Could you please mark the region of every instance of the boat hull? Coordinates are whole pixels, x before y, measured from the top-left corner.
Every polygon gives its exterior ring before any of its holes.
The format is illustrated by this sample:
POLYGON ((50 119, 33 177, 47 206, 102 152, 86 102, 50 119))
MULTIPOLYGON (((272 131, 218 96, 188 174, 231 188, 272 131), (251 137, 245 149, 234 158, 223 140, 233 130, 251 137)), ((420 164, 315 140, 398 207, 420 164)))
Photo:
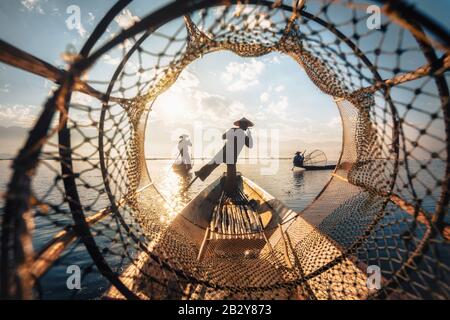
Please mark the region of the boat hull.
MULTIPOLYGON (((251 228, 254 218, 245 223, 234 208, 240 209, 237 202, 231 210, 232 214, 228 214, 225 225, 232 228, 222 233, 211 224, 215 209, 220 200, 224 185, 220 178, 209 185, 193 199, 186 206, 172 221, 158 239, 151 244, 152 252, 157 255, 163 255, 166 261, 176 261, 179 268, 194 278, 204 280, 206 276, 209 283, 221 286, 244 286, 251 288, 292 281, 292 272, 284 273, 284 270, 292 270, 298 263, 291 253, 296 252, 290 239, 296 239, 295 244, 307 238, 317 239, 322 246, 337 256, 341 255, 339 247, 325 235, 321 234, 318 225, 324 218, 317 219, 317 213, 305 220, 304 216, 290 209, 255 183, 244 177, 240 177, 239 187, 251 202, 257 202, 257 206, 252 206, 260 221, 259 232, 252 231, 246 234, 238 231, 246 225, 251 228), (292 238, 292 227, 302 227, 296 231, 302 238, 292 238), (184 250, 173 250, 174 244, 184 250), (178 239, 185 239, 182 243, 178 239), (180 260, 180 251, 183 255, 180 260), (291 220, 293 224, 287 225, 291 220)), ((120 277, 121 281, 142 299, 184 299, 192 297, 192 287, 197 288, 199 283, 180 283, 183 287, 182 291, 169 290, 162 286, 156 286, 148 274, 160 276, 166 282, 168 273, 161 273, 161 266, 143 250, 133 263, 129 265, 120 277)), ((344 298, 364 298, 369 292, 353 290, 356 285, 363 291, 367 288, 366 284, 367 274, 354 264, 355 258, 349 257, 341 263, 348 270, 342 279, 332 271, 325 271, 324 279, 348 284, 344 298)), ((240 293, 228 293, 221 290, 205 290, 201 289, 194 296, 199 299, 241 299, 250 295, 246 291, 244 296, 240 293)), ((311 296, 297 290, 280 289, 273 289, 270 294, 282 299, 306 299, 311 296)), ((123 299, 122 295, 113 285, 105 295, 105 299, 123 299)), ((318 295, 323 291, 321 286, 313 292, 318 295)), ((303 258, 310 253, 299 252, 303 258)), ((260 297, 260 292, 256 292, 254 297, 260 297)), ((180 281, 174 277, 173 281, 180 281)), ((328 298, 324 295, 319 297, 328 298)))
POLYGON ((326 165, 322 166, 308 166, 298 167, 294 167, 294 171, 310 171, 327 170, 334 170, 336 167, 336 165, 326 165))
MULTIPOLYGON (((259 204, 256 210, 261 219, 264 229, 269 229, 277 226, 279 221, 283 221, 286 217, 292 215, 293 211, 285 206, 282 202, 271 195, 254 182, 247 178, 242 176, 238 172, 239 189, 248 196, 249 200, 254 200, 259 204), (277 219, 271 219, 274 215, 277 219)), ((196 225, 206 229, 210 224, 214 208, 219 201, 221 195, 224 191, 224 183, 221 176, 207 187, 188 203, 184 209, 179 214, 189 221, 196 225)))
POLYGON ((301 172, 306 171, 306 169, 302 167, 295 167, 297 166, 293 167, 292 171, 297 172, 301 172))
POLYGON ((174 172, 181 173, 185 173, 189 172, 192 168, 192 165, 188 164, 174 164, 172 165, 172 169, 174 172))

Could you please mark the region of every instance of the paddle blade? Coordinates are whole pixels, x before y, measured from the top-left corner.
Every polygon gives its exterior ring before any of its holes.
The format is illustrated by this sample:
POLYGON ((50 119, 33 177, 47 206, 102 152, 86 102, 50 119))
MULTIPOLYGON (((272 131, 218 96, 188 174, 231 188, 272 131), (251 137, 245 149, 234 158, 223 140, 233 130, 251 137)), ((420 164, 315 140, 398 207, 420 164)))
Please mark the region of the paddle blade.
POLYGON ((195 172, 196 177, 200 178, 203 181, 211 174, 213 170, 217 168, 219 165, 220 164, 213 163, 209 163, 205 165, 202 168, 195 172))

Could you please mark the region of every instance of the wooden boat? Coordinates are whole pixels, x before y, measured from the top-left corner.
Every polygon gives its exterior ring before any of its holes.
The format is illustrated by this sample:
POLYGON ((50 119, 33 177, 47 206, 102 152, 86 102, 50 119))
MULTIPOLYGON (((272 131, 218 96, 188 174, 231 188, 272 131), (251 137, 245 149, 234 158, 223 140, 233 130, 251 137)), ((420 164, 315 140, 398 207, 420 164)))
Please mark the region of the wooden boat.
POLYGON ((307 170, 303 167, 294 166, 292 169, 293 172, 303 172, 307 170))
POLYGON ((336 166, 337 165, 327 165, 327 159, 326 155, 323 151, 319 150, 315 150, 304 156, 304 161, 299 163, 295 164, 294 165, 293 171, 305 171, 330 170, 334 170, 336 166))
POLYGON ((172 170, 177 173, 184 174, 188 172, 192 169, 192 165, 190 164, 178 163, 176 163, 172 165, 172 170))
MULTIPOLYGON (((276 256, 273 246, 280 240, 284 241, 282 226, 283 222, 294 218, 298 213, 288 208, 279 200, 268 193, 254 182, 237 173, 238 189, 236 193, 231 196, 224 191, 226 172, 225 174, 210 184, 185 206, 172 221, 166 231, 155 243, 151 245, 153 252, 157 253, 161 250, 166 254, 171 251, 163 248, 174 246, 172 236, 175 232, 189 239, 196 247, 195 255, 188 258, 196 260, 199 265, 219 263, 222 267, 227 264, 233 265, 234 261, 229 261, 232 257, 236 261, 255 259, 260 255, 265 256, 269 255, 276 256), (275 233, 279 234, 274 237, 275 233)), ((136 279, 134 275, 139 274, 141 269, 150 264, 147 253, 142 252, 133 263, 121 275, 122 281, 130 287, 137 287, 136 282, 146 279, 136 279)), ((283 281, 282 274, 279 270, 273 267, 272 262, 264 260, 259 260, 260 267, 266 265, 267 272, 272 272, 271 277, 279 277, 279 281, 283 281)), ((105 295, 105 299, 120 299, 124 297, 112 286, 105 295)), ((237 275, 232 273, 221 274, 222 281, 226 283, 235 283, 237 275)), ((287 251, 284 251, 284 264, 289 268, 293 267, 287 251)), ((248 279, 249 285, 258 285, 257 280, 248 279)), ((138 292, 139 297, 146 299, 145 290, 138 292)))
POLYGON ((245 242, 251 247, 251 243, 263 241, 270 246, 267 236, 266 230, 275 229, 287 217, 295 213, 252 181, 238 174, 238 187, 235 193, 229 195, 224 189, 226 174, 214 182, 189 203, 180 214, 197 225, 205 229, 204 235, 198 253, 197 260, 202 260, 207 247, 214 241, 214 248, 220 247, 220 242, 229 249, 232 248, 229 243, 236 242, 240 243, 245 242))
MULTIPOLYGON (((286 281, 284 270, 293 270, 298 263, 292 243, 286 232, 286 225, 294 220, 301 226, 304 236, 314 234, 319 244, 337 256, 341 255, 341 249, 318 231, 317 226, 324 217, 304 217, 287 207, 279 200, 250 180, 238 174, 238 190, 232 195, 225 193, 225 174, 208 186, 184 207, 169 225, 167 230, 151 246, 154 254, 164 253, 166 259, 170 260, 175 233, 187 239, 195 246, 196 250, 183 251, 184 256, 181 261, 174 251, 174 259, 180 262, 188 261, 188 268, 192 268, 192 260, 197 260, 198 266, 202 266, 207 270, 221 271, 218 279, 223 285, 243 282, 250 287, 261 285, 260 277, 252 277, 246 274, 243 281, 243 274, 226 271, 240 266, 244 268, 252 263, 258 263, 259 270, 263 270, 264 276, 281 282, 286 281)), ((186 283, 180 296, 167 296, 163 287, 160 292, 146 278, 141 270, 145 270, 145 274, 159 274, 160 270, 146 252, 141 252, 134 262, 121 273, 120 279, 129 288, 137 288, 136 294, 144 300, 150 297, 163 299, 172 298, 189 298, 191 294, 200 299, 217 299, 217 295, 200 290, 199 293, 191 293, 190 284, 186 283)), ((355 281, 361 290, 366 290, 366 274, 355 265, 351 257, 344 262, 349 273, 344 282, 350 284, 346 291, 346 298, 362 298, 357 295, 358 291, 352 291, 355 281)), ((302 292, 281 290, 275 289, 277 296, 282 299, 295 298, 304 299, 302 292)), ((123 299, 121 293, 113 285, 105 294, 104 299, 123 299)), ((332 271, 325 273, 325 277, 333 278, 332 271)), ((313 294, 320 294, 320 288, 313 294)), ((291 272, 285 273, 290 278, 291 272)), ((336 281, 343 281, 340 277, 336 281)), ((226 297, 226 293, 221 293, 226 297)))
POLYGON ((295 166, 293 167, 293 171, 297 172, 308 171, 328 170, 334 170, 336 167, 336 165, 317 165, 319 166, 313 165, 306 165, 299 167, 300 166, 295 166))
POLYGON ((336 167, 336 165, 304 165, 303 168, 307 171, 325 170, 334 170, 336 167))

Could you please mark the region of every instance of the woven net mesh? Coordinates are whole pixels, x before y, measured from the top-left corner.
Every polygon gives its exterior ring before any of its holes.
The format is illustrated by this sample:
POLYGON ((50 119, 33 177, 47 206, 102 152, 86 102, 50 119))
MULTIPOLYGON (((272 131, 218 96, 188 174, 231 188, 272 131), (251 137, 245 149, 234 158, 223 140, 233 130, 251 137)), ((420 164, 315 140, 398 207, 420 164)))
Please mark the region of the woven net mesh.
POLYGON ((112 298, 189 299, 255 298, 308 299, 449 298, 449 234, 448 195, 449 176, 448 55, 448 44, 435 39, 419 13, 399 2, 389 2, 383 7, 380 28, 367 29, 367 4, 346 0, 336 2, 312 0, 294 10, 290 2, 185 1, 172 4, 143 18, 111 40, 104 35, 105 28, 125 5, 115 5, 95 30, 80 54, 76 55, 68 71, 58 70, 22 52, 11 57, 16 49, 3 43, 3 61, 54 80, 59 87, 48 101, 26 144, 16 158, 2 221, 2 289, 5 296, 36 296, 42 290, 44 275, 64 265, 66 256, 76 254, 77 250, 87 250, 93 260, 82 270, 100 273, 108 280, 105 295, 112 298), (174 83, 186 66, 206 54, 226 49, 244 58, 276 53, 291 56, 317 87, 336 102, 343 124, 342 154, 333 176, 318 197, 303 212, 290 212, 278 227, 264 230, 264 235, 215 242, 208 246, 201 260, 197 259, 206 228, 181 215, 172 216, 170 207, 152 183, 144 156, 145 129, 153 102, 174 83), (381 288, 372 291, 367 284, 367 267, 376 265, 381 271, 381 288), (95 72, 106 54, 121 58, 109 75, 95 72), (91 103, 85 105, 70 103, 73 94, 91 96, 91 103), (59 231, 45 233, 49 242, 35 240, 46 230, 59 231), (51 181, 40 181, 40 176, 53 177, 51 181))

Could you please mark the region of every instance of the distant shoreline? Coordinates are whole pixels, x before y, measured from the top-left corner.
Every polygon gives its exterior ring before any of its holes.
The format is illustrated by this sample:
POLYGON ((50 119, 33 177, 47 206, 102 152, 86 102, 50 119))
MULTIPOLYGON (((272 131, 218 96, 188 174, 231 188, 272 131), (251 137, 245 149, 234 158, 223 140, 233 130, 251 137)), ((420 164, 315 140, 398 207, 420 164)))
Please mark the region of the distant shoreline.
MULTIPOLYGON (((238 160, 292 160, 294 157, 263 157, 253 158, 243 157, 238 160)), ((144 159, 147 161, 153 161, 170 160, 174 161, 177 159, 170 157, 152 157, 144 159)), ((197 158, 195 157, 191 160, 200 160, 202 161, 209 160, 212 158, 200 157, 197 158)), ((55 161, 59 161, 59 158, 40 158, 39 160, 43 160, 47 161, 51 160, 55 161)), ((435 160, 446 161, 441 159, 414 159, 417 161, 424 161, 435 160)), ((12 161, 16 158, 12 157, 13 158, 0 158, 0 161, 12 161)), ((338 160, 329 160, 327 161, 330 165, 338 162, 338 160)), ((96 157, 89 157, 89 160, 100 160, 100 158, 96 157)), ((80 159, 73 159, 73 161, 84 161, 86 160, 80 159)), ((127 160, 127 157, 122 159, 113 159, 116 160, 127 160)), ((395 161, 394 159, 390 159, 390 161, 395 161)), ((384 159, 387 160, 389 159, 384 159)))
MULTIPOLYGON (((293 158, 294 157, 259 157, 257 158, 240 158, 238 159, 253 160, 263 159, 265 160, 269 159, 276 160, 276 159, 281 160, 289 160, 293 158)), ((176 160, 175 158, 167 157, 161 157, 157 158, 145 158, 145 160, 176 160)), ((208 160, 212 158, 201 157, 197 158, 196 158, 194 156, 193 160, 208 160)), ((12 158, 0 158, 0 161, 8 161, 16 159, 14 157, 12 158)), ((52 158, 42 158, 39 160, 56 160, 58 159, 52 158)), ((88 159, 95 160, 99 160, 99 158, 97 157, 91 157, 88 159)), ((79 159, 74 159, 74 161, 82 161, 79 159)), ((124 158, 120 160, 126 160, 126 158, 124 158)))

